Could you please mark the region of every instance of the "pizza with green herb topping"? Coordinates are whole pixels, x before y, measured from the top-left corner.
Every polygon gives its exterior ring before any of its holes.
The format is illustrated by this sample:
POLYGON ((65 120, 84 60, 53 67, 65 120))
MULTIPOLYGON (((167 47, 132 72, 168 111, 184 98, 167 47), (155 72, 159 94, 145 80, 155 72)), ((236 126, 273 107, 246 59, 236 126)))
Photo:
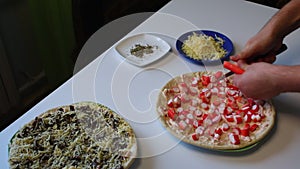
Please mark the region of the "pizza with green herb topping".
POLYGON ((129 168, 136 156, 137 150, 136 138, 133 130, 129 124, 120 116, 107 107, 93 102, 82 102, 74 104, 63 106, 49 110, 22 127, 13 137, 9 146, 9 160, 10 168, 14 169, 29 168, 56 168, 75 169, 79 168, 102 169, 124 169, 129 168))

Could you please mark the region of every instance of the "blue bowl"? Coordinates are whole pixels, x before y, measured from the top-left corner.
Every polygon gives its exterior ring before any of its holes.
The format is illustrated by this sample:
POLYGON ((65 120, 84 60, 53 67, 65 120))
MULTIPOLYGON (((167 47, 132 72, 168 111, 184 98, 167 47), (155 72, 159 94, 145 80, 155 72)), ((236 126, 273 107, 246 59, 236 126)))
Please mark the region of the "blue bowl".
POLYGON ((204 63, 205 61, 205 65, 209 65, 212 64, 212 65, 220 63, 220 60, 223 64, 223 62, 228 60, 231 58, 229 58, 232 54, 234 50, 233 44, 231 40, 226 36, 220 33, 214 31, 206 30, 194 30, 196 31, 191 31, 184 34, 179 37, 176 42, 176 48, 180 56, 181 56, 189 60, 190 62, 201 65, 204 65, 203 61, 204 63), (224 40, 224 42, 222 46, 225 50, 226 51, 226 55, 219 59, 215 60, 197 60, 190 57, 186 55, 186 53, 182 50, 182 46, 184 42, 184 41, 188 39, 188 36, 193 35, 193 33, 200 34, 204 34, 213 37, 217 42, 216 36, 224 40))

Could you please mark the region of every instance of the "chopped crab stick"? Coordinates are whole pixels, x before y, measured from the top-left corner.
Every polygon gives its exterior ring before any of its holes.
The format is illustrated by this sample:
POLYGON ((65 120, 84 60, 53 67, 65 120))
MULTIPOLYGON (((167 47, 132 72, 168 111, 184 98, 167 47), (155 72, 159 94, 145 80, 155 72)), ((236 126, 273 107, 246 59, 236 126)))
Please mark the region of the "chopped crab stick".
POLYGON ((225 60, 223 64, 224 68, 225 68, 237 74, 241 74, 244 73, 244 70, 238 66, 230 62, 226 61, 225 60))

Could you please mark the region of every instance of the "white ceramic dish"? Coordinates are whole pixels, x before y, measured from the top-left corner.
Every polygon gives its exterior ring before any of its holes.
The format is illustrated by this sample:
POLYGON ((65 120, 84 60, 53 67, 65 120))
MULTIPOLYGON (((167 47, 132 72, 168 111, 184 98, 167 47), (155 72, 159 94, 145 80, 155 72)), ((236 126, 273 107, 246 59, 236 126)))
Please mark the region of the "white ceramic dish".
POLYGON ((121 41, 115 48, 118 53, 130 63, 137 66, 145 66, 156 61, 166 55, 166 54, 171 48, 169 44, 160 38, 156 36, 148 34, 139 34, 127 38, 121 41), (142 57, 138 57, 134 55, 131 54, 130 50, 134 48, 136 44, 142 45, 145 46, 149 45, 153 47, 152 49, 153 51, 152 53, 146 54, 144 53, 142 57))

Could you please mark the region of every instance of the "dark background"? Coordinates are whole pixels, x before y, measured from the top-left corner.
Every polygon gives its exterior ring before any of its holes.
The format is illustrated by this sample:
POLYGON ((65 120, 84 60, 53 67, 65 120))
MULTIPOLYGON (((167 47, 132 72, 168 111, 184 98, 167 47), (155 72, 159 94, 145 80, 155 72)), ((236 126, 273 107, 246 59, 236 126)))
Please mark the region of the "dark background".
MULTIPOLYGON (((114 20, 127 15, 144 12, 155 12, 171 0, 41 0, 0 0, 0 130, 2 130, 32 107, 72 76, 77 57, 82 47, 89 38, 94 33, 101 27, 114 20)), ((254 2, 277 8, 281 8, 289 0, 250 0, 254 2)), ((152 14, 150 13, 130 24, 131 28, 135 27, 152 14)), ((121 38, 132 29, 122 30, 121 38)))

